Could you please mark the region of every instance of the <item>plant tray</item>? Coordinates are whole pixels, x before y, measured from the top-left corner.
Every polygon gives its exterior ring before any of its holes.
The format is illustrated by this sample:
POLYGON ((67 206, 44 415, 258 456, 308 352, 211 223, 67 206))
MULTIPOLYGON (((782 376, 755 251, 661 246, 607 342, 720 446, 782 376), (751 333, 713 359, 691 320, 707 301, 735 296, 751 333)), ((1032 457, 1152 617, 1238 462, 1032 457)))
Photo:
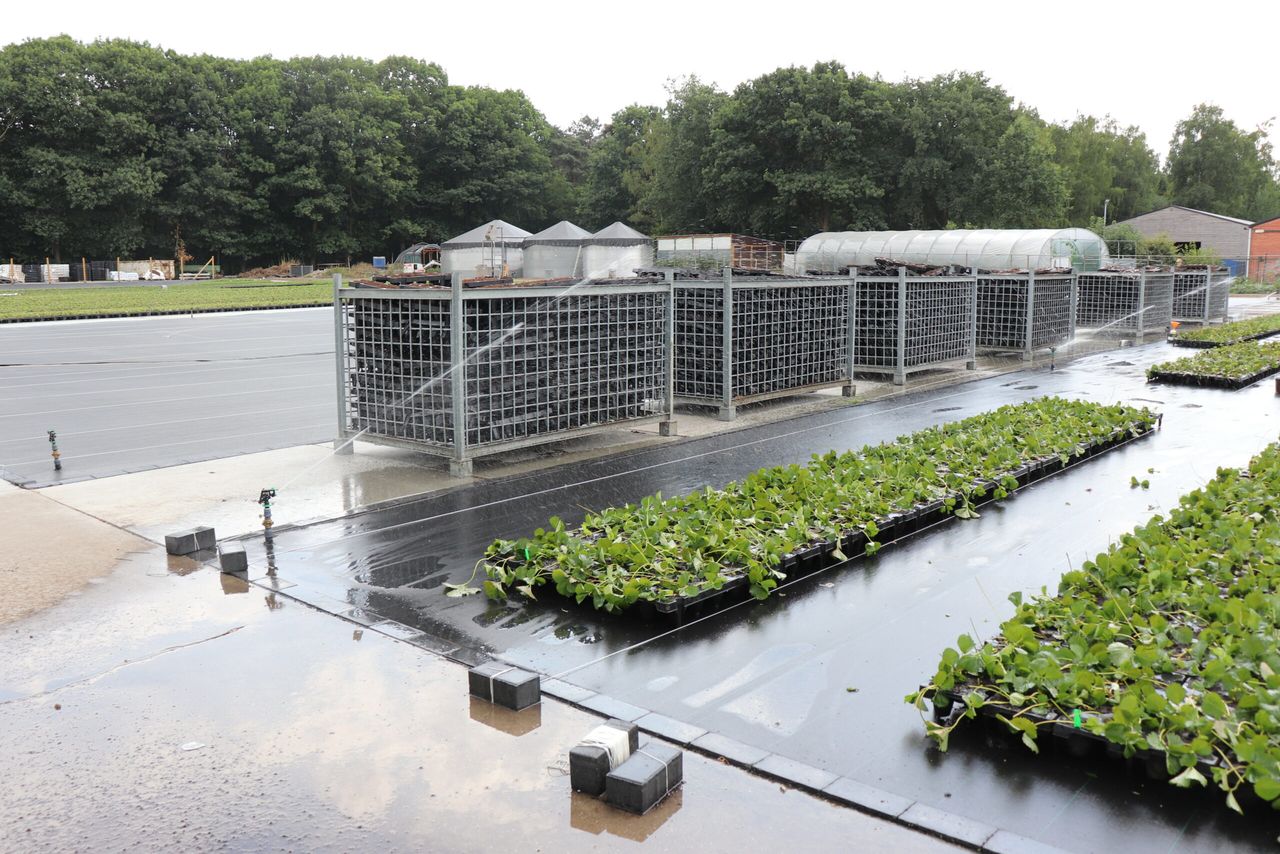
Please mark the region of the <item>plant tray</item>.
POLYGON ((1229 390, 1239 390, 1280 371, 1280 365, 1275 365, 1244 377, 1230 377, 1219 375, 1205 375, 1175 372, 1154 372, 1147 378, 1149 383, 1161 382, 1166 383, 1229 390))
POLYGON ((1280 334, 1280 330, 1272 330, 1245 336, 1228 341, 1220 342, 1187 339, 1176 336, 1168 337, 1168 343, 1179 347, 1201 349, 1209 349, 1241 343, 1266 339, 1280 334))
MULTIPOLYGON (((660 601, 638 600, 626 609, 625 614, 643 621, 664 621, 673 625, 680 625, 709 615, 751 598, 749 579, 744 574, 729 577, 719 589, 708 588, 693 596, 672 598, 660 601)), ((783 555, 779 568, 790 582, 833 566, 852 563, 865 556, 866 534, 861 530, 845 531, 838 543, 830 540, 812 541, 808 546, 783 555), (842 560, 834 555, 837 545, 846 558, 842 560)), ((1128 428, 1119 429, 1111 437, 1086 446, 1082 453, 1065 463, 1056 455, 1033 460, 1007 473, 1017 480, 1017 488, 1006 491, 1011 495, 1031 484, 1067 470, 1103 453, 1147 436, 1159 428, 1163 416, 1157 416, 1156 422, 1134 437, 1128 428)), ((945 509, 945 497, 874 521, 879 531, 875 539, 883 547, 899 541, 913 534, 956 518, 945 509)), ((971 500, 975 507, 993 502, 998 479, 981 482, 987 495, 971 500)), ((575 603, 575 597, 561 595, 554 585, 545 585, 546 592, 575 603)), ((950 496, 958 500, 961 496, 957 493, 950 496)))

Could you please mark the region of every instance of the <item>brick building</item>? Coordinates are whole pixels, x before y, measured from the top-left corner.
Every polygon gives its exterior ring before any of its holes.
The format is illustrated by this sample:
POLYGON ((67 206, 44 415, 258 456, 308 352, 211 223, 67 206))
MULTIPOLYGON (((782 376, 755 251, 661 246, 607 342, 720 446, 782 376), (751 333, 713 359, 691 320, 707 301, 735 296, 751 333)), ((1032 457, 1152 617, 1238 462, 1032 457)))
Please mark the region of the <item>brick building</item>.
POLYGON ((1259 281, 1280 282, 1280 216, 1255 223, 1251 226, 1250 273, 1251 277, 1259 281))

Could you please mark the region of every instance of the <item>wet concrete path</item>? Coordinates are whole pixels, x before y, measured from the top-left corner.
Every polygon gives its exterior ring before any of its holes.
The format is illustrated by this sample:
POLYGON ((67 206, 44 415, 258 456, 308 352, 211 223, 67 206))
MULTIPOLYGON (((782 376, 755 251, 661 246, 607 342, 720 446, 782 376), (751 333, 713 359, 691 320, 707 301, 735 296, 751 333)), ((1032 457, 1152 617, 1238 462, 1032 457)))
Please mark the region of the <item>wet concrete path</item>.
MULTIPOLYGON (((1145 385, 1143 368, 1173 354, 1173 347, 1157 344, 1087 357, 1057 371, 1016 374, 492 483, 307 527, 277 532, 270 558, 289 594, 360 619, 394 619, 411 628, 417 642, 467 661, 491 654, 692 725, 922 803, 1072 850, 1249 849, 1276 837, 1267 815, 1238 820, 1212 796, 1198 797, 1128 777, 1118 765, 1040 760, 1015 745, 982 746, 980 735, 957 733, 947 755, 928 748, 918 714, 901 700, 934 672, 941 649, 965 631, 986 638, 1012 612, 1007 593, 1053 588, 1059 576, 1210 478, 1218 465, 1242 465, 1280 431, 1276 402, 1268 383, 1237 393, 1145 385), (1165 413, 1164 430, 1021 493, 973 522, 947 524, 868 560, 803 581, 766 603, 746 605, 623 653, 666 629, 602 616, 546 595, 540 604, 445 598, 439 585, 466 580, 491 539, 524 535, 555 514, 573 524, 589 508, 632 501, 657 490, 670 494, 728 481, 764 465, 805 461, 812 453, 856 447, 1043 394, 1151 404, 1165 413), (1149 491, 1128 487, 1134 475, 1151 480, 1149 491)), ((260 540, 249 545, 259 575, 268 558, 260 540)))
POLYGON ((550 700, 517 714, 469 698, 462 668, 398 641, 153 548, 124 560, 110 577, 40 614, 0 628, 0 760, 7 773, 0 790, 0 850, 18 852, 83 850, 268 851, 586 851, 639 849, 744 851, 763 845, 778 850, 957 850, 943 842, 780 786, 694 754, 685 755, 685 786, 646 816, 631 816, 569 789, 566 750, 599 722, 596 717, 550 700))

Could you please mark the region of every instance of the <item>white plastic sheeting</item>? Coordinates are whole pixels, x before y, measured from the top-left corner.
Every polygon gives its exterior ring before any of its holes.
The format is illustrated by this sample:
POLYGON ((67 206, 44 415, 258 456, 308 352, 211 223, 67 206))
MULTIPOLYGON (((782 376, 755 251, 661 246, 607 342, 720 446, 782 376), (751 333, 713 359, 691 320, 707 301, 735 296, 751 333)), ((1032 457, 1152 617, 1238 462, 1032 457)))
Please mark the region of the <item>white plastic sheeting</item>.
POLYGON ((652 266, 654 259, 654 246, 651 238, 620 222, 616 222, 589 237, 584 246, 582 260, 583 266, 582 273, 585 277, 594 279, 635 277, 635 268, 652 266))
POLYGON ((963 229, 924 231, 827 232, 807 238, 797 250, 795 265, 798 270, 833 271, 844 266, 871 266, 879 259, 926 265, 957 265, 987 270, 1013 270, 1065 268, 1095 269, 1109 260, 1105 243, 1098 235, 1086 229, 1069 228, 1065 229, 963 229))
POLYGON ((466 276, 485 275, 501 275, 504 264, 509 275, 518 276, 522 275, 523 259, 522 246, 524 239, 531 236, 530 232, 501 220, 495 219, 449 240, 441 244, 441 266, 444 273, 462 272, 466 276))
POLYGON ((559 278, 580 276, 583 268, 584 243, 591 237, 591 233, 567 221, 562 221, 526 239, 523 244, 524 276, 530 278, 559 278))

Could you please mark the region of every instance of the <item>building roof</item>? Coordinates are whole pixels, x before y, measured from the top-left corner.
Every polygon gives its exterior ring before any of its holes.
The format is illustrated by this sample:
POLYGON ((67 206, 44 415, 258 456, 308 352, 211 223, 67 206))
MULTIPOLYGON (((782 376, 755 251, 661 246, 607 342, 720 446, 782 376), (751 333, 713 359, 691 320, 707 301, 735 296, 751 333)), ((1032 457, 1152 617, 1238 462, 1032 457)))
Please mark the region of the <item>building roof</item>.
POLYGON ((1260 226, 1274 224, 1280 225, 1280 214, 1278 216, 1252 223, 1251 226, 1255 227, 1260 226))
POLYGON ((1253 224, 1248 220, 1179 205, 1172 204, 1129 218, 1121 222, 1128 222, 1161 211, 1171 209, 1176 209, 1211 217, 1223 220, 1244 226, 1249 226, 1253 224))
POLYGON ((591 237, 591 233, 567 220, 563 220, 525 239, 523 245, 579 245, 591 237))
POLYGON ((612 245, 617 246, 640 245, 650 242, 650 238, 643 234, 619 221, 612 224, 592 235, 588 242, 597 245, 612 245))
POLYGON ((441 244, 442 249, 472 248, 485 245, 487 236, 492 242, 499 242, 511 246, 518 246, 522 244, 523 240, 531 235, 528 231, 499 219, 496 219, 472 229, 441 244))

